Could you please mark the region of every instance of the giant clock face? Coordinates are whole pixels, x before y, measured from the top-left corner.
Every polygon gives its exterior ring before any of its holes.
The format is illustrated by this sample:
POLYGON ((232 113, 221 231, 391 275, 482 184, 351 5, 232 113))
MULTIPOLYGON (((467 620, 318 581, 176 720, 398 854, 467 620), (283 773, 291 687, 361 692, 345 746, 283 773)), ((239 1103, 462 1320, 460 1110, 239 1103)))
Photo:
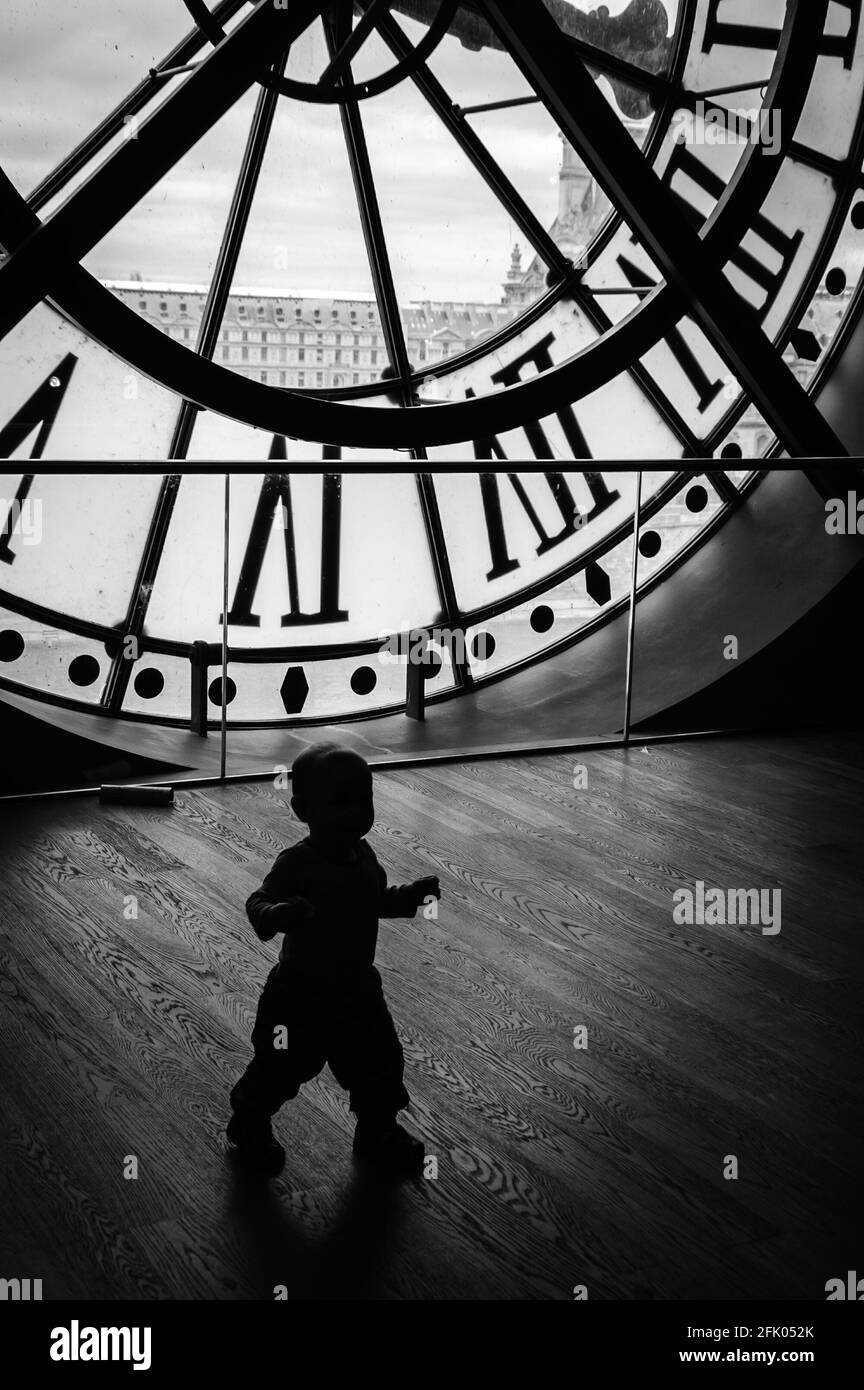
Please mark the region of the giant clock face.
POLYGON ((856 306, 864 242, 861 0, 724 0, 626 0, 595 8, 588 0, 319 2, 163 0, 151 6, 78 0, 57 11, 34 4, 15 11, 4 85, 26 119, 12 120, 0 193, 0 452, 15 461, 3 478, 6 518, 0 550, 3 683, 87 708, 179 723, 188 717, 190 644, 219 642, 226 618, 233 668, 210 692, 238 724, 358 716, 404 702, 404 671, 376 659, 383 635, 436 626, 465 635, 463 656, 443 659, 428 691, 445 699, 572 642, 627 601, 635 477, 603 469, 603 460, 669 460, 668 472, 644 479, 640 581, 651 580, 723 524, 760 455, 843 453, 814 396, 856 306), (92 477, 85 461, 151 459, 243 464, 231 483, 227 589, 223 589, 224 480, 213 475, 92 477), (675 471, 675 460, 713 456, 717 463, 696 485, 675 471), (75 477, 37 472, 47 458, 79 460, 75 477), (295 465, 316 458, 329 471, 302 475, 295 465), (545 471, 519 473, 529 457, 545 471))

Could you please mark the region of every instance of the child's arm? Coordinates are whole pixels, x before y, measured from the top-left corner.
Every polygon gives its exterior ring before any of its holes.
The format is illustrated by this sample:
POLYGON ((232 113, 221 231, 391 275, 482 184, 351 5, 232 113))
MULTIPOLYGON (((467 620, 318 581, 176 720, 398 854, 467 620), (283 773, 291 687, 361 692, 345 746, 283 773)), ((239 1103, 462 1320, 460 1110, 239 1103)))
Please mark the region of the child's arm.
POLYGON ((261 887, 250 895, 246 903, 246 912, 256 934, 263 941, 269 941, 278 934, 288 932, 309 920, 313 911, 307 900, 293 891, 295 887, 290 870, 290 861, 285 862, 284 853, 278 857, 273 868, 265 878, 261 887))
POLYGON ((380 888, 378 916, 384 918, 413 917, 419 907, 423 905, 428 897, 441 898, 438 876, 425 877, 407 885, 393 885, 388 887, 385 870, 378 864, 380 888))

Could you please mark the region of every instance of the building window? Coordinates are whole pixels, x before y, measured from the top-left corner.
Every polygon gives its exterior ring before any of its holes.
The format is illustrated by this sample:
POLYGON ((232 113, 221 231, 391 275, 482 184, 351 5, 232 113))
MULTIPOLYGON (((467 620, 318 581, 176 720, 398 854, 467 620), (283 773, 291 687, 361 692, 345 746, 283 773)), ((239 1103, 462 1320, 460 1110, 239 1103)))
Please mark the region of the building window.
POLYGON ((377 365, 378 361, 378 352, 373 350, 371 354, 371 361, 373 366, 377 365))
POLYGON ((323 363, 324 359, 324 355, 323 350, 319 348, 316 351, 316 362, 323 363))
POLYGON ((147 306, 147 300, 139 300, 139 310, 142 312, 146 312, 147 306))
POLYGON ((168 312, 168 307, 167 302, 163 300, 164 301, 160 301, 160 312, 164 314, 168 312))
POLYGON ((241 347, 241 361, 249 361, 249 351, 248 347, 241 347))
POLYGON ((301 387, 305 385, 305 373, 301 372, 298 376, 298 383, 301 387))
POLYGON ((268 375, 266 371, 262 371, 260 374, 260 378, 261 382, 266 384, 268 379, 268 375))
POLYGON ((353 350, 353 361, 355 365, 358 365, 360 361, 360 354, 358 350, 353 350))
POLYGON ((279 384, 283 387, 286 383, 286 371, 279 371, 279 384))
POLYGON ((262 347, 260 353, 260 360, 265 363, 268 359, 268 351, 267 347, 262 347))
POLYGON ((248 342, 249 338, 248 330, 243 330, 241 334, 241 342, 248 342))
POLYGON ((259 304, 257 307, 257 314, 259 318, 263 318, 265 310, 263 305, 259 304))
POLYGON ((305 362, 306 355, 304 347, 303 348, 298 349, 298 362, 305 362))
POLYGON ((316 374, 316 381, 318 386, 323 386, 324 375, 321 371, 316 374))
POLYGON ((222 356, 223 360, 229 360, 230 356, 230 350, 228 346, 223 346, 222 351, 222 356))
POLYGON ((263 330, 261 334, 261 341, 266 343, 268 340, 268 335, 267 330, 263 330))
POLYGON ((360 377, 359 373, 353 373, 353 384, 356 385, 360 383, 360 377))

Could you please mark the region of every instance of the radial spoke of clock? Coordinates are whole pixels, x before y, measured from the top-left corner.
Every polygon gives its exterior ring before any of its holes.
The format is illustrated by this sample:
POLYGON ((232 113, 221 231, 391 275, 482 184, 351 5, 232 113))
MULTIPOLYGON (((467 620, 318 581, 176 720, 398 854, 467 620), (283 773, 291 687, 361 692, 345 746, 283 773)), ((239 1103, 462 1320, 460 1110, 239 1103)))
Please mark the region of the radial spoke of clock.
MULTIPOLYGON (((832 429, 721 271, 729 253, 721 261, 688 220, 673 195, 647 163, 580 61, 565 61, 556 40, 557 28, 540 0, 526 0, 517 9, 493 0, 485 0, 485 8, 528 79, 543 96, 545 105, 613 202, 618 207, 670 284, 689 300, 692 316, 792 454, 843 455, 846 451, 832 429)), ((828 0, 789 0, 791 21, 783 37, 787 49, 781 71, 797 78, 799 105, 803 105, 827 16, 828 0)), ((783 105, 784 123, 794 129, 797 122, 783 105)))
POLYGON ((0 267, 0 339, 4 336, 61 281, 71 265, 81 260, 242 96, 266 67, 261 55, 285 50, 320 14, 324 0, 296 0, 287 13, 276 9, 270 0, 260 0, 255 9, 139 128, 135 139, 119 147, 61 207, 0 267))
MULTIPOLYGON (((412 403, 410 379, 411 371, 392 272, 359 104, 354 101, 344 101, 340 106, 342 126, 371 274, 393 377, 393 390, 403 406, 412 403)), ((338 29, 331 16, 325 17, 324 26, 328 50, 332 58, 339 52, 346 16, 343 8, 340 12, 341 25, 338 29)), ((350 64, 338 79, 352 81, 350 64)))
MULTIPOLYGON (((166 81, 179 70, 185 70, 208 40, 197 26, 156 65, 148 74, 61 162, 53 171, 32 190, 27 200, 30 207, 38 212, 120 132, 154 100, 158 97, 166 81)), ((214 18, 227 22, 246 4, 248 0, 221 0, 214 11, 214 18)))
MULTIPOLYGON (((375 292, 396 390, 402 406, 412 405, 415 400, 411 383, 412 373, 373 174, 359 104, 350 100, 340 104, 341 118, 375 292)), ((419 502, 436 578, 442 623, 449 629, 457 624, 455 588, 433 485, 430 478, 420 473, 417 478, 419 502)), ((335 22, 330 16, 324 20, 325 35, 331 59, 338 53, 345 39, 345 26, 351 19, 343 9, 335 22)), ((454 676, 460 688, 471 682, 462 643, 454 644, 454 676)), ((352 82, 350 63, 338 81, 352 82)), ((426 458, 426 449, 412 449, 414 460, 426 458)))
MULTIPOLYGON (((195 352, 209 361, 213 357, 240 254, 265 153, 271 132, 278 96, 272 87, 262 86, 259 93, 203 312, 195 352)), ((181 474, 172 474, 163 478, 144 547, 137 577, 123 627, 124 635, 140 636, 143 630, 153 586, 164 549, 181 482, 181 474)), ((120 651, 113 655, 112 664, 102 695, 102 702, 112 714, 120 711, 131 674, 131 664, 120 651)), ((185 399, 181 404, 170 449, 171 459, 186 459, 199 408, 185 399)), ((274 68, 276 74, 284 71, 288 51, 274 68)))

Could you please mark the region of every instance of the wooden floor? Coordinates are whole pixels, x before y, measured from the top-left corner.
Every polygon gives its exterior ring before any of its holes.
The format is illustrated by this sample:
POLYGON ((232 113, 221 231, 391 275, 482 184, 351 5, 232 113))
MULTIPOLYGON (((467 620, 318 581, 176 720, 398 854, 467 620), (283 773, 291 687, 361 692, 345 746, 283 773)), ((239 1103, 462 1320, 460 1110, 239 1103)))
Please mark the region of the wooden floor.
POLYGON ((0 1275, 42 1278, 44 1298, 267 1299, 283 1284, 292 1299, 571 1299, 578 1284, 594 1299, 825 1299, 825 1281, 861 1267, 860 1209, 864 736, 839 735, 730 739, 584 753, 588 787, 573 788, 574 756, 525 758, 376 774, 377 825, 369 838, 393 882, 437 872, 444 888, 438 921, 382 922, 379 965, 406 1049, 413 1124, 438 1162, 438 1178, 371 1184, 354 1174, 346 1100, 328 1073, 307 1086, 277 1122, 289 1155, 284 1173, 269 1185, 252 1182, 233 1166, 223 1141, 227 1091, 245 1062, 256 997, 276 949, 254 940, 242 904, 281 846, 299 837, 283 793, 266 784, 179 792, 173 809, 124 809, 77 798, 3 809, 0 819, 0 1093, 2 1112, 0 1275), (757 926, 674 926, 672 892, 701 878, 710 886, 782 888, 782 933, 764 937, 757 926), (727 1155, 738 1158, 738 1180, 723 1178, 727 1155), (138 1158, 138 1180, 123 1178, 128 1155, 138 1158), (577 1026, 587 1026, 588 1049, 573 1048, 577 1026))

